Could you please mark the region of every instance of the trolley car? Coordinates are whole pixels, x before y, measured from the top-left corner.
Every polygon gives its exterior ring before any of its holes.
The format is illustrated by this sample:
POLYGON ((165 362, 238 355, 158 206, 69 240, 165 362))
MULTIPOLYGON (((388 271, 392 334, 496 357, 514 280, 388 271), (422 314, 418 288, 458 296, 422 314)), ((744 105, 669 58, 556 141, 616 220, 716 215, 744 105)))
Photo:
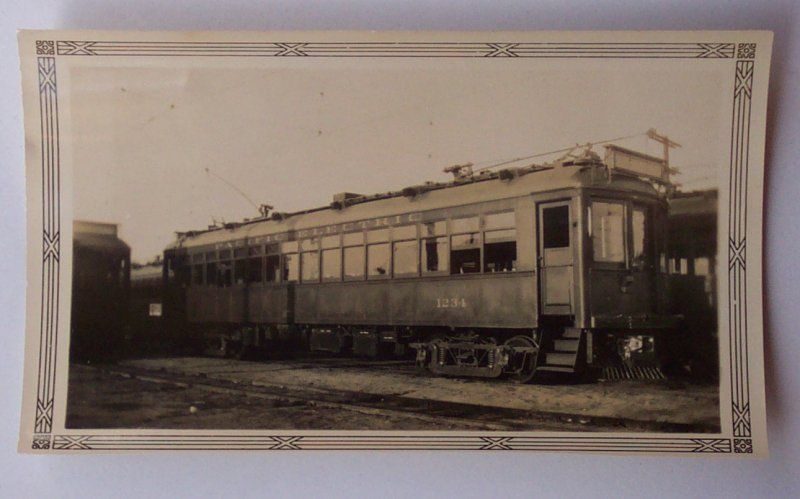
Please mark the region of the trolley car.
POLYGON ((414 354, 419 365, 443 375, 494 377, 504 375, 523 383, 544 372, 580 375, 607 363, 652 363, 669 342, 678 317, 668 314, 666 277, 667 198, 673 188, 666 160, 607 144, 603 159, 589 148, 548 164, 473 173, 470 164, 448 168, 455 178, 450 182, 426 183, 379 195, 338 194, 329 206, 294 213, 266 212, 258 219, 184 233, 164 251, 165 316, 199 341, 220 341, 227 350, 241 353, 257 347, 272 347, 288 342, 318 350, 368 356, 414 354))

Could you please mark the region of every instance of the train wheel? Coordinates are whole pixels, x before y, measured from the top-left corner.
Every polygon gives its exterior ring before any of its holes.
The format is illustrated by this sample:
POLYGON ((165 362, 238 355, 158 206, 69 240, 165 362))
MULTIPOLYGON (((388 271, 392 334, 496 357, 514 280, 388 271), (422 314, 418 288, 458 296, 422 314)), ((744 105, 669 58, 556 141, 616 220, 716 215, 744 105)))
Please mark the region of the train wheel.
POLYGON ((532 338, 520 335, 511 338, 505 342, 506 346, 513 347, 534 348, 535 352, 529 352, 515 353, 510 356, 508 365, 505 370, 511 380, 517 383, 527 383, 534 377, 536 370, 539 350, 538 346, 532 338))

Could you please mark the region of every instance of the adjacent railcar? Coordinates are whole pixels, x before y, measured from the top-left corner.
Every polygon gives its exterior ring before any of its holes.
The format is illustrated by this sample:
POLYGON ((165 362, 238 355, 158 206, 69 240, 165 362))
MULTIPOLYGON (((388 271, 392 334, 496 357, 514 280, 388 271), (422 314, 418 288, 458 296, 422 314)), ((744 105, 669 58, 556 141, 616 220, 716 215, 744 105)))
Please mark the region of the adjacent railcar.
POLYGON ((111 224, 76 220, 73 224, 73 251, 70 350, 70 359, 80 361, 92 361, 121 354, 125 342, 124 333, 127 309, 130 269, 130 247, 117 236, 117 225, 111 224))
POLYGON ((719 376, 717 321, 717 235, 718 191, 714 189, 676 193, 670 198, 669 219, 669 245, 670 295, 669 304, 671 313, 681 315, 685 320, 680 332, 686 340, 679 343, 683 351, 673 356, 675 361, 683 362, 682 369, 701 379, 713 379, 719 376))
POLYGON ((254 220, 182 234, 164 253, 167 313, 186 322, 186 331, 196 337, 212 335, 239 352, 253 346, 271 345, 287 339, 316 350, 351 351, 360 355, 401 354, 413 347, 418 363, 441 375, 507 376, 524 382, 541 372, 580 374, 611 359, 623 363, 655 356, 659 343, 668 342, 675 317, 668 314, 666 291, 667 194, 672 190, 665 160, 608 145, 603 160, 588 147, 582 154, 569 155, 551 164, 473 174, 469 165, 452 168, 453 182, 428 183, 385 194, 364 196, 346 193, 336 196, 330 206, 292 214, 277 213, 254 220))
POLYGON ((163 305, 162 301, 163 265, 159 259, 143 265, 139 264, 132 264, 130 276, 130 288, 128 306, 128 324, 130 340, 130 353, 144 355, 176 351, 176 347, 163 323, 163 305))

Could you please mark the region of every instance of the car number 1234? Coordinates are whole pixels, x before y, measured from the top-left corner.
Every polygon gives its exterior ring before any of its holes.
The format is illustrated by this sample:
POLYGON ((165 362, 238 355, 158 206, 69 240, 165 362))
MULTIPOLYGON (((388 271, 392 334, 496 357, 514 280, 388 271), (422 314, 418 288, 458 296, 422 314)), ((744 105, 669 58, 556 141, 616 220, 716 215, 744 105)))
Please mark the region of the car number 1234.
POLYGON ((454 298, 436 298, 436 308, 466 308, 466 302, 465 298, 452 297, 454 298))

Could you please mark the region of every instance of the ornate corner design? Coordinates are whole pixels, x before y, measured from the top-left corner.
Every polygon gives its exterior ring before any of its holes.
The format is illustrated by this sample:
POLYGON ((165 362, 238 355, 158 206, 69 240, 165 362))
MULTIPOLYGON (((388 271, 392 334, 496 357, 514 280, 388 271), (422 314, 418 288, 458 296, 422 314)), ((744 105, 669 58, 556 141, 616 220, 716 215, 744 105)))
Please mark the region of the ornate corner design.
POLYGON ((39 55, 55 55, 55 46, 54 41, 46 40, 35 40, 36 54, 39 55))
POLYGON ((739 43, 737 47, 737 52, 736 59, 754 59, 756 54, 756 43, 739 43))
POLYGON ((753 454, 753 445, 751 439, 734 439, 734 453, 740 453, 753 454))
POLYGON ((51 448, 51 436, 46 434, 44 435, 34 435, 31 447, 34 450, 47 450, 51 448))

